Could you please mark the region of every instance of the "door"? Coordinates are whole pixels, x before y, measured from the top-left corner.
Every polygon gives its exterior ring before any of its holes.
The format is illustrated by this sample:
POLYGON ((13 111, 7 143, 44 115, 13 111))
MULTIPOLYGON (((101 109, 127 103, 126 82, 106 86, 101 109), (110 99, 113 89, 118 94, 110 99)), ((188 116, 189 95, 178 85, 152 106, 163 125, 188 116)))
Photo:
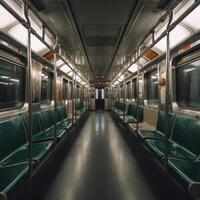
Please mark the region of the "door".
POLYGON ((104 88, 96 88, 95 91, 95 98, 96 110, 99 109, 104 109, 104 88))

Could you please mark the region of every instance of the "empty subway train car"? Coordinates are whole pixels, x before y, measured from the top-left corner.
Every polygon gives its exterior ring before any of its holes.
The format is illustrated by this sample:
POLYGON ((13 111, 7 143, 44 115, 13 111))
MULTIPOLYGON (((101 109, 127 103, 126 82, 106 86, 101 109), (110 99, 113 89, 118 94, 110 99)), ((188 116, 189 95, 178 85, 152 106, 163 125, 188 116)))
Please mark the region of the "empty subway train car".
POLYGON ((79 200, 107 200, 115 199, 119 200, 200 199, 200 12, 200 0, 171 1, 161 0, 87 0, 83 1, 79 0, 0 0, 0 200, 79 200))

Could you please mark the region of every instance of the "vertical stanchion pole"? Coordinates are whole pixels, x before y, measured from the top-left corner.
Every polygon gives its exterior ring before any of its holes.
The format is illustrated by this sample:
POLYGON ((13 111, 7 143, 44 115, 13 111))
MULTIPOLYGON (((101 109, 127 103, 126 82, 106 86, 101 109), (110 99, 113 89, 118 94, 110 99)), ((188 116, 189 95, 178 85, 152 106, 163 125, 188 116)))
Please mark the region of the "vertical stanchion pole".
POLYGON ((133 99, 132 101, 133 97, 133 81, 132 78, 130 83, 131 91, 130 95, 131 101, 131 105, 133 101, 133 99))
POLYGON ((74 83, 75 87, 74 88, 75 91, 74 92, 75 96, 74 94, 75 108, 74 112, 75 110, 75 122, 77 119, 77 108, 76 110, 77 104, 77 84, 76 79, 76 75, 75 73, 74 83))
POLYGON ((123 100, 125 104, 125 109, 123 108, 124 109, 123 112, 123 121, 125 119, 126 105, 127 101, 126 103, 126 88, 125 79, 125 75, 124 73, 123 87, 124 91, 123 100))
POLYGON ((28 110, 28 145, 29 163, 29 175, 31 178, 32 172, 32 151, 32 59, 31 42, 31 25, 28 14, 28 5, 23 1, 22 7, 24 15, 29 25, 28 32, 27 50, 27 92, 28 110))
POLYGON ((74 124, 75 122, 75 121, 74 114, 75 114, 74 111, 75 113, 74 106, 75 108, 74 103, 74 83, 75 73, 73 73, 72 80, 72 86, 71 91, 72 105, 72 120, 74 124))
MULTIPOLYGON (((167 31, 166 40, 166 73, 166 81, 165 98, 165 122, 164 126, 165 130, 165 155, 164 166, 167 171, 168 161, 168 148, 169 130, 169 113, 170 99, 169 84, 169 80, 170 62, 170 33, 171 32, 167 31)), ((169 21, 167 27, 167 29, 170 25, 172 21, 173 16, 173 12, 171 11, 169 15, 169 21)))
MULTIPOLYGON (((56 114, 57 110, 56 111, 57 107, 57 66, 56 68, 57 56, 55 52, 54 55, 54 88, 53 86, 54 90, 54 121, 53 119, 54 123, 54 142, 56 142, 56 119, 57 121, 56 117, 57 118, 56 114)), ((58 43, 58 39, 56 36, 56 42, 54 46, 54 49, 55 51, 58 43)))
MULTIPOLYGON (((137 118, 136 129, 136 133, 138 133, 139 129, 139 124, 138 119, 139 115, 138 117, 139 113, 138 111, 139 109, 138 110, 139 104, 139 78, 140 74, 139 69, 140 71, 139 66, 139 61, 137 64, 137 104, 136 102, 137 107, 136 114, 137 118)), ((140 55, 140 48, 138 48, 137 51, 136 57, 138 58, 140 55)))

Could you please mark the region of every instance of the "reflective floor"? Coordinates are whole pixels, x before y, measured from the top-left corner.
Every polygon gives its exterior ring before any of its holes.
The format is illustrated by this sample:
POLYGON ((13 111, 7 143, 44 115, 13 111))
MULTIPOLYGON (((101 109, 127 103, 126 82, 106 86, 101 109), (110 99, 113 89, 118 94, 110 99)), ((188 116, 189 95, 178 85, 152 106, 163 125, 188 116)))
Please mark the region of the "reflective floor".
MULTIPOLYGON (((138 162, 138 160, 132 152, 120 132, 120 130, 116 125, 108 112, 98 111, 96 112, 91 112, 90 116, 81 130, 78 137, 69 152, 64 153, 59 157, 57 159, 56 163, 52 164, 51 169, 41 176, 42 181, 38 179, 35 183, 37 191, 31 191, 29 195, 26 199, 63 200, 146 200, 165 199, 167 191, 158 195, 150 182, 148 181, 146 176, 138 162)), ((169 198, 172 199, 178 199, 176 198, 169 198)), ((158 185, 160 184, 158 179, 158 185)))

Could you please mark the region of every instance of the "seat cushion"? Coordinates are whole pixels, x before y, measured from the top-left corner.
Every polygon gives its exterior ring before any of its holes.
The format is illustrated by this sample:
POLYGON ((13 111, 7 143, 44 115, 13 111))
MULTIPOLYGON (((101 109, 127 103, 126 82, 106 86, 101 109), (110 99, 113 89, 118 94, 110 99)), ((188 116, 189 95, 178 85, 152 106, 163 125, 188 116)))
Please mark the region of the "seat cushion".
POLYGON ((164 140, 165 138, 165 136, 163 135, 164 134, 158 131, 146 131, 140 130, 139 133, 139 135, 138 135, 140 139, 144 140, 147 139, 153 139, 164 140))
POLYGON ((179 178, 183 180, 189 184, 193 182, 200 182, 200 162, 188 161, 184 160, 176 159, 169 158, 168 163, 169 170, 174 174, 176 174, 177 178, 179 178), (174 172, 176 173, 173 173, 174 172))
MULTIPOLYGON (((28 144, 25 145, 18 149, 3 160, 2 160, 1 164, 4 165, 4 166, 13 164, 28 161, 29 159, 29 151, 28 144)), ((40 162, 44 159, 53 148, 54 147, 53 142, 45 142, 41 143, 34 143, 32 146, 32 158, 37 161, 40 162)))
MULTIPOLYGON (((168 155, 169 157, 185 159, 186 160, 194 160, 196 157, 197 156, 190 152, 186 149, 178 144, 171 141, 168 141, 168 155)), ((154 154, 160 158, 160 157, 164 156, 165 148, 165 142, 160 140, 150 139, 146 139, 144 143, 154 154)))
POLYGON ((7 167, 0 167, 0 175, 1 179, 0 184, 0 192, 4 193, 9 199, 10 194, 16 187, 25 182, 28 177, 28 164, 18 164, 20 165, 16 165, 7 167))
MULTIPOLYGON (((59 127, 59 123, 56 127, 56 137, 60 139, 64 136, 66 132, 64 128, 59 127)), ((54 138, 54 128, 52 125, 52 127, 46 130, 45 129, 45 134, 47 137, 51 137, 54 138)))
POLYGON ((133 117, 135 116, 130 115, 126 115, 124 119, 124 122, 127 123, 136 123, 137 122, 135 118, 133 117))

